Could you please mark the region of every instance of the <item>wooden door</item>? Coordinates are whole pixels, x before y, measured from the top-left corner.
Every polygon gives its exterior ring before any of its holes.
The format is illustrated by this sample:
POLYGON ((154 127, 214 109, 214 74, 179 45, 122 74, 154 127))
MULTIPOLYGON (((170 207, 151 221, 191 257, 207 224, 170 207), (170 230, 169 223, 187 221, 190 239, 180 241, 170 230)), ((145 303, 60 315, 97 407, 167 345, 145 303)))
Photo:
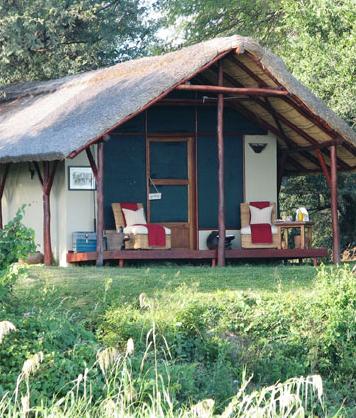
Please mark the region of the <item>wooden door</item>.
POLYGON ((147 144, 146 162, 147 186, 147 213, 149 222, 162 224, 172 230, 172 248, 182 248, 193 249, 196 245, 195 206, 195 163, 194 142, 193 138, 167 137, 161 138, 149 137, 147 144), (150 193, 157 193, 161 193, 161 199, 155 200, 150 200, 150 193))

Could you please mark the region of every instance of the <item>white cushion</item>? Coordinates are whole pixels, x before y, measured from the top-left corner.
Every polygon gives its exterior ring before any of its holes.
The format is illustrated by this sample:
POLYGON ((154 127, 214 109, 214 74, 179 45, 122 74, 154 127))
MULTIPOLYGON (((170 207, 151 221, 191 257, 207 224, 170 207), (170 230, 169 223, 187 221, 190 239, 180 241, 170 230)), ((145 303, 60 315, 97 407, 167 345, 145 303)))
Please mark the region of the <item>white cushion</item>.
MULTIPOLYGON (((251 228, 250 226, 246 226, 242 228, 241 227, 240 234, 243 235, 251 235, 251 228)), ((277 226, 273 225, 271 226, 272 232, 272 234, 276 234, 278 231, 277 226)))
MULTIPOLYGON (((126 234, 148 234, 148 230, 146 226, 142 225, 135 225, 133 226, 129 226, 124 228, 123 232, 126 234)), ((166 236, 167 235, 171 235, 171 230, 168 228, 164 227, 166 236)))
POLYGON ((147 222, 144 214, 144 210, 145 209, 141 208, 137 210, 131 210, 123 208, 122 209, 126 222, 126 226, 130 226, 138 224, 146 224, 147 222))
POLYGON ((250 222, 250 224, 271 224, 272 222, 272 214, 273 206, 269 206, 265 208, 261 209, 257 208, 253 206, 249 205, 251 217, 250 222))

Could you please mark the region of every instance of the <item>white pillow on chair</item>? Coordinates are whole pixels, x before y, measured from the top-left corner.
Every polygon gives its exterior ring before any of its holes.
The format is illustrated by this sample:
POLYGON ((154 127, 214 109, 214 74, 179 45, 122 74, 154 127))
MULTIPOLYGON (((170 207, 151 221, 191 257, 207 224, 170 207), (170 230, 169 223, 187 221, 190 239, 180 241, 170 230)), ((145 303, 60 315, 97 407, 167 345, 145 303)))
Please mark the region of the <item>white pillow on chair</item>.
POLYGON ((126 226, 129 227, 135 225, 146 225, 147 223, 144 212, 144 209, 142 208, 135 210, 131 210, 123 208, 122 209, 126 222, 126 226))
POLYGON ((271 224, 272 222, 272 214, 273 206, 269 206, 265 208, 261 209, 249 205, 250 213, 251 215, 250 224, 271 224))

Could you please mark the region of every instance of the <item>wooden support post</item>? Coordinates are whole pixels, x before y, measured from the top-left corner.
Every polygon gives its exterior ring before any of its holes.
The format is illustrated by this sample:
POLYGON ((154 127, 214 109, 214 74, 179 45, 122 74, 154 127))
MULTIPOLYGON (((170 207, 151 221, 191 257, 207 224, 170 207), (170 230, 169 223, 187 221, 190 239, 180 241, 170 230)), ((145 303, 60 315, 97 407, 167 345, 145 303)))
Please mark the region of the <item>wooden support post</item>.
POLYGON ((324 158, 320 150, 318 148, 315 152, 317 158, 318 158, 321 168, 329 189, 331 189, 331 181, 329 171, 324 158))
POLYGON ((0 229, 3 229, 3 223, 2 204, 2 200, 3 194, 5 187, 6 181, 8 174, 10 166, 10 164, 5 164, 4 169, 4 171, 2 177, 0 181, 0 229))
POLYGON ((50 194, 53 184, 57 163, 55 160, 51 169, 51 163, 48 161, 43 161, 43 174, 41 174, 40 165, 36 162, 34 163, 40 182, 42 186, 43 198, 43 240, 44 260, 44 264, 49 267, 53 261, 53 257, 51 241, 51 221, 50 198, 50 194))
MULTIPOLYGON (((218 155, 218 228, 219 232, 218 249, 218 266, 225 266, 225 223, 224 190, 224 145, 223 126, 224 104, 224 98, 223 94, 219 94, 218 97, 217 120, 217 133, 218 155)), ((223 68, 222 61, 219 62, 218 85, 223 86, 223 68)))
POLYGON ((337 191, 337 158, 336 145, 332 145, 330 149, 330 155, 331 173, 330 180, 331 186, 330 190, 331 194, 331 205, 332 219, 333 241, 333 261, 336 265, 340 263, 340 240, 339 231, 338 214, 337 191))
POLYGON ((86 148, 86 153, 95 179, 97 181, 98 172, 96 163, 94 159, 93 155, 90 149, 91 148, 86 148))
POLYGON ((104 221, 104 158, 104 143, 100 141, 97 145, 97 226, 96 230, 97 236, 97 255, 96 266, 103 266, 103 256, 104 248, 103 243, 104 221))

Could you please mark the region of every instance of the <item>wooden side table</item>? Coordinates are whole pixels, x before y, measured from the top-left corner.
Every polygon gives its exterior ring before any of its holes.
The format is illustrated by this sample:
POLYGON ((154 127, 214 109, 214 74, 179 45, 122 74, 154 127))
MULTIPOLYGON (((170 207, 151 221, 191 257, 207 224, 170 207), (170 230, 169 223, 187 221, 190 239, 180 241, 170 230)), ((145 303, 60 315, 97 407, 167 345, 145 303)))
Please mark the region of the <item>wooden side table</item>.
POLYGON ((301 245, 301 249, 305 249, 307 238, 310 246, 311 245, 312 237, 312 230, 313 222, 309 221, 308 222, 290 221, 276 221, 275 226, 277 227, 278 237, 278 249, 282 249, 282 235, 284 231, 286 234, 287 249, 288 247, 288 231, 295 228, 300 229, 301 245))

